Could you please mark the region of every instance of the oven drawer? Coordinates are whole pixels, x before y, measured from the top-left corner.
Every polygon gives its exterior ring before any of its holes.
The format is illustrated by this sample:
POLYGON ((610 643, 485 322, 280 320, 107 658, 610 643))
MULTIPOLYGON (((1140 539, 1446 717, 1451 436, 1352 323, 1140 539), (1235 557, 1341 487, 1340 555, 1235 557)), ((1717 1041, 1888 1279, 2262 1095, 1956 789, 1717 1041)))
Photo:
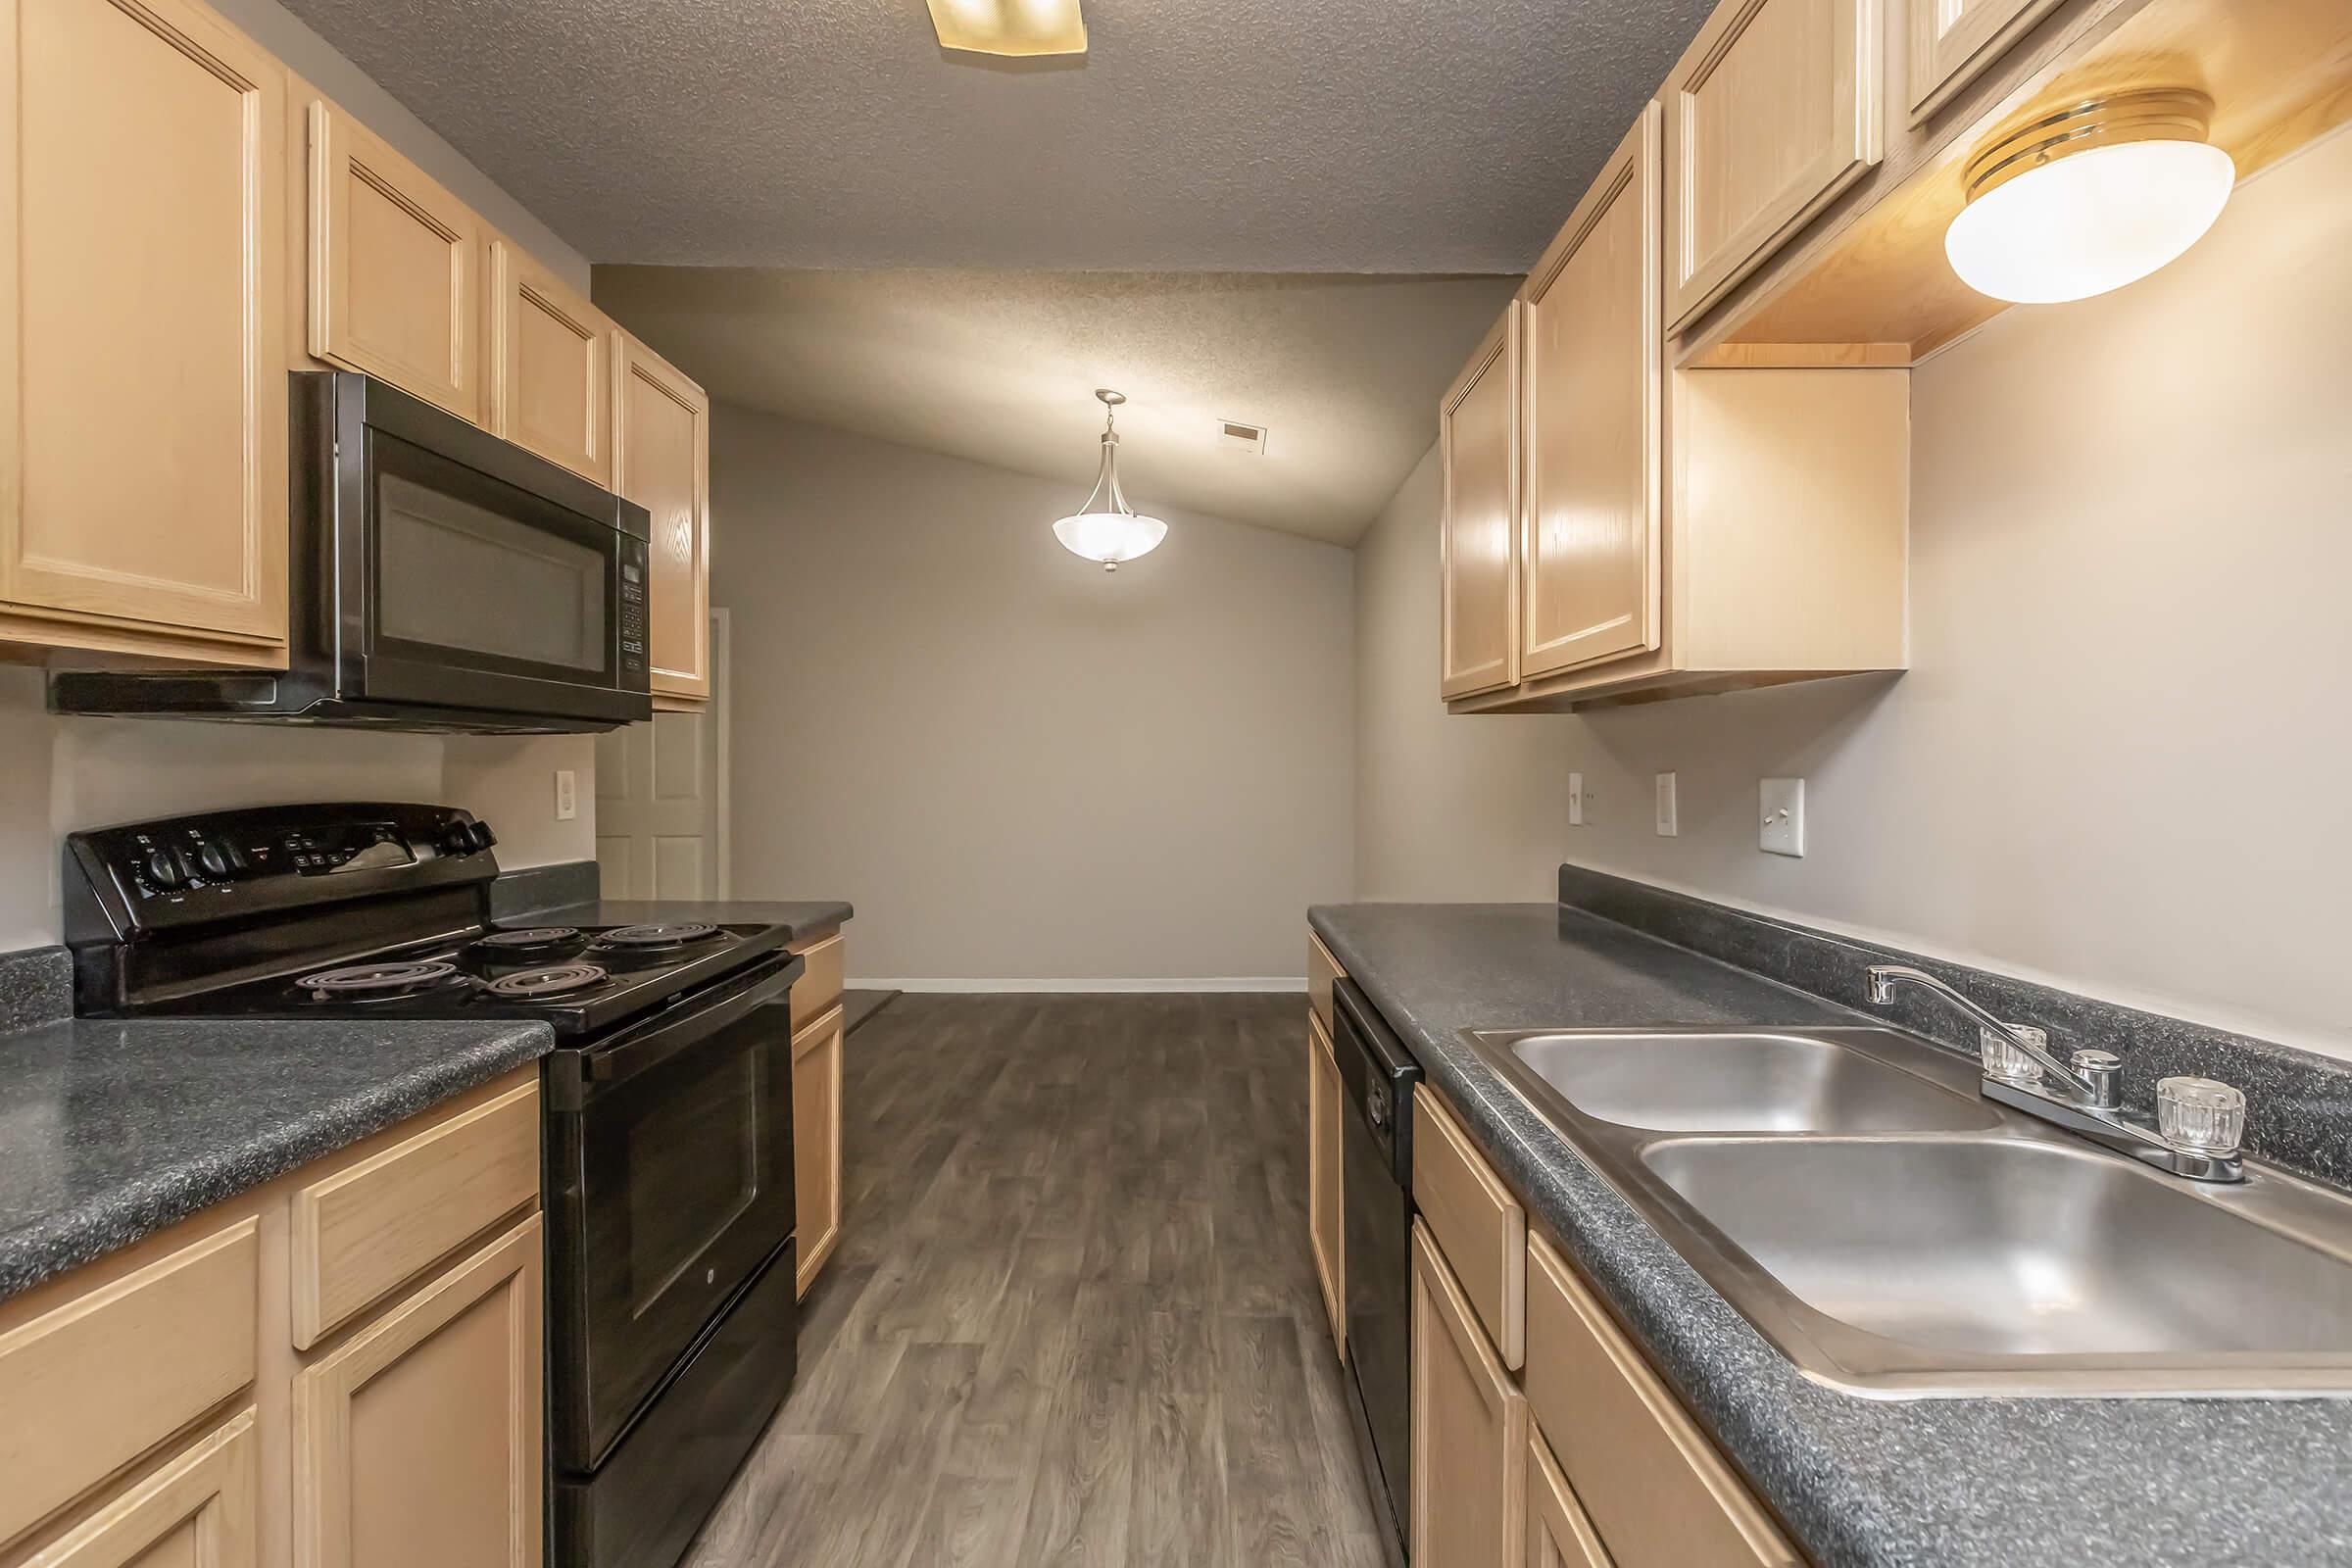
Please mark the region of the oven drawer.
POLYGON ((292 1205, 293 1343, 305 1350, 412 1277, 518 1208, 535 1203, 540 1186, 540 1094, 534 1080, 442 1121, 295 1193, 292 1205))

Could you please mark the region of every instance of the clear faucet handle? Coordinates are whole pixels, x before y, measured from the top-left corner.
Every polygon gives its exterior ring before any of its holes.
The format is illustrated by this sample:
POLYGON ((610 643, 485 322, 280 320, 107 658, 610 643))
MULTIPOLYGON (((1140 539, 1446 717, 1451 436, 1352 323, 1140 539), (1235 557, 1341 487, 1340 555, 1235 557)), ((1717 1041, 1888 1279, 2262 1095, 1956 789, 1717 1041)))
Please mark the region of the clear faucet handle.
POLYGON ((2184 1152, 2221 1155, 2235 1153, 2243 1138, 2247 1104, 2242 1092, 2224 1082, 2195 1076, 2174 1076, 2161 1079, 2156 1087, 2158 1132, 2165 1142, 2184 1152))
MULTIPOLYGON (((2040 1083, 2043 1075, 2041 1066, 2030 1055, 2001 1035, 1989 1029, 1980 1028, 1980 1051, 1983 1069, 1988 1076, 2021 1087, 2034 1087, 2040 1083)), ((2036 1027, 2012 1025, 2018 1034, 2046 1049, 2047 1032, 2036 1027)))

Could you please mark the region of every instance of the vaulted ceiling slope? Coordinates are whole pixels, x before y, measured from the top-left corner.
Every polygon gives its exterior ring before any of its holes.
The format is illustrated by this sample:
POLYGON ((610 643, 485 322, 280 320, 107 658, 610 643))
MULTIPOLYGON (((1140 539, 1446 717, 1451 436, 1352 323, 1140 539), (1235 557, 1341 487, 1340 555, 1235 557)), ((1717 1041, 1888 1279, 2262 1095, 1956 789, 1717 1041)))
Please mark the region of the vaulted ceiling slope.
POLYGON ((1131 396, 1119 417, 1121 480, 1136 507, 1193 510, 1342 544, 1354 543, 1435 437, 1437 400, 1507 299, 1518 279, 1181 273, 785 270, 622 267, 596 269, 596 302, 724 401, 1068 482, 1073 510, 1095 477, 1102 412, 1090 390, 1109 385, 1131 396), (1250 457, 1218 446, 1225 419, 1268 427, 1265 455, 1250 457))
POLYGON ((1157 0, 1084 0, 1092 52, 1081 61, 1001 65, 940 50, 921 0, 285 0, 287 4, 594 262, 806 267, 922 267, 1507 273, 1527 268, 1708 10, 1708 0, 1276 0, 1207 7, 1157 0))

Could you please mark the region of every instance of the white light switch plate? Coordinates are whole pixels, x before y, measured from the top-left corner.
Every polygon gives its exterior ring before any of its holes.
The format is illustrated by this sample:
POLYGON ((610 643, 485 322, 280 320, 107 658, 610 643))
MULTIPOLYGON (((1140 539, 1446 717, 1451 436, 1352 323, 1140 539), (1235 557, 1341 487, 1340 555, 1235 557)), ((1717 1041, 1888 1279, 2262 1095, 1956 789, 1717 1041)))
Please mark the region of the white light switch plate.
POLYGON ((1805 853, 1805 781, 1801 778, 1766 778, 1760 784, 1760 823, 1759 846, 1762 852, 1801 858, 1805 853))
POLYGON ((558 820, 573 820, 577 814, 576 778, 575 770, 564 769, 555 771, 555 815, 558 820))
POLYGON ((1658 836, 1673 837, 1679 834, 1677 788, 1677 775, 1673 771, 1655 774, 1656 806, 1656 832, 1658 836))
POLYGON ((1584 824, 1584 777, 1581 772, 1572 772, 1569 776, 1569 825, 1580 826, 1584 824))

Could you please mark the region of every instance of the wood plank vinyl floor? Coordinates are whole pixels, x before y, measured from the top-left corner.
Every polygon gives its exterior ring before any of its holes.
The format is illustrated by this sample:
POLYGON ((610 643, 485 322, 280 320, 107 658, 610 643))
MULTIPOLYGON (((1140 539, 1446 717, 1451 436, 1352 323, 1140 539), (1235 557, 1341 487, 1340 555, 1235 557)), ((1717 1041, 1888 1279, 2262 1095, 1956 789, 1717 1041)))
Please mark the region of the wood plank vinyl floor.
POLYGON ((898 999, 851 1039, 845 1070, 845 1239, 804 1305, 796 1389, 685 1560, 690 1568, 1018 1568, 1068 1564, 1229 1568, 1377 1568, 1382 1559, 1306 1241, 1304 1000, 1296 996, 907 997, 898 999))

